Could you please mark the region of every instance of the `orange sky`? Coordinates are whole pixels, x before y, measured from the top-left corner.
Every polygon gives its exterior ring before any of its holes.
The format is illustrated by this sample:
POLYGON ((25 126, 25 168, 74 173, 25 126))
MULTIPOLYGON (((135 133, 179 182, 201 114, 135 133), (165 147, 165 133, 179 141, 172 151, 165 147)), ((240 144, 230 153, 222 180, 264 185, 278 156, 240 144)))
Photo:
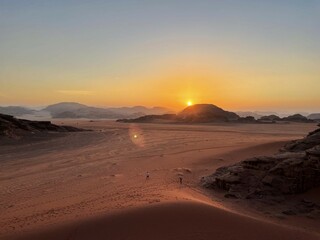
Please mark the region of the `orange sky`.
POLYGON ((0 105, 33 105, 40 106, 65 101, 72 101, 95 106, 163 106, 178 110, 182 109, 189 100, 195 103, 212 103, 229 110, 265 110, 320 111, 320 61, 319 2, 304 2, 234 1, 231 5, 224 1, 184 1, 183 8, 179 0, 151 2, 147 4, 137 5, 129 1, 125 4, 121 4, 117 1, 75 1, 43 4, 35 2, 34 4, 8 2, 0 5, 0 105))

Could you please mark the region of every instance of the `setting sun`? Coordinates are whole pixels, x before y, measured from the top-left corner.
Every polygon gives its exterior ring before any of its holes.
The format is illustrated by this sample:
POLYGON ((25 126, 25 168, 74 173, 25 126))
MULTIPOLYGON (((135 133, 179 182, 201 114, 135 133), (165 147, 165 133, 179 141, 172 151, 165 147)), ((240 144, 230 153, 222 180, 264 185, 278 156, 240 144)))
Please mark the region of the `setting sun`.
POLYGON ((187 104, 188 106, 192 106, 193 105, 192 101, 188 101, 187 104))

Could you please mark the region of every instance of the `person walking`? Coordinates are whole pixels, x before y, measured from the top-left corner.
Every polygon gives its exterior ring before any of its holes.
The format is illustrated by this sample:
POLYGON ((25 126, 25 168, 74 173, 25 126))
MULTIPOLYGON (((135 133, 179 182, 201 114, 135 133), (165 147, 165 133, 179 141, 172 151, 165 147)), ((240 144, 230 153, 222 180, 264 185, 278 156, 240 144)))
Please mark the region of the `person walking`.
POLYGON ((149 172, 147 170, 146 175, 146 180, 149 180, 150 176, 149 172))

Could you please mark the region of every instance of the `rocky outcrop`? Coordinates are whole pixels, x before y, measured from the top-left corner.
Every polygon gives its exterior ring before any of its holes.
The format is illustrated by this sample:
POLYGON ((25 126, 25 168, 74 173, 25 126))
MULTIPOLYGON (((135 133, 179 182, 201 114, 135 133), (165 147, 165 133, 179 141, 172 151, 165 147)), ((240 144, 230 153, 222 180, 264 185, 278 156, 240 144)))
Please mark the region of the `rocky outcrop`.
POLYGON ((235 113, 226 111, 212 104, 196 104, 186 108, 176 116, 178 121, 187 122, 222 122, 235 121, 239 119, 240 117, 236 114, 235 113))
POLYGON ((287 117, 285 117, 281 119, 282 121, 297 122, 302 122, 306 123, 310 122, 314 122, 313 120, 306 118, 308 117, 303 116, 300 114, 293 114, 295 115, 291 115, 287 117))
POLYGON ((312 132, 306 137, 300 140, 295 141, 288 144, 278 153, 271 156, 266 156, 250 158, 236 164, 219 168, 214 174, 202 178, 202 183, 205 187, 222 190, 226 192, 226 197, 243 198, 262 198, 265 196, 278 196, 288 194, 294 194, 301 193, 313 188, 320 186, 320 129, 312 132))
POLYGON ((241 122, 255 122, 255 119, 253 117, 241 118, 235 113, 226 111, 214 105, 210 104, 196 104, 186 108, 178 114, 148 115, 144 116, 134 119, 120 119, 116 121, 121 122, 140 122, 144 123, 149 122, 160 122, 183 123, 201 123, 222 122, 233 122, 237 121, 241 119, 241 122))
POLYGON ((135 123, 143 123, 158 122, 171 121, 175 121, 176 119, 176 115, 174 114, 165 114, 161 115, 148 115, 140 117, 133 119, 118 119, 117 122, 135 123))
POLYGON ((22 135, 30 133, 43 132, 70 132, 83 131, 85 130, 69 126, 60 126, 53 124, 49 121, 33 121, 21 119, 18 119, 12 116, 3 114, 0 114, 0 136, 7 136, 9 137, 22 135))
POLYGON ((259 119, 261 121, 273 122, 277 121, 281 121, 281 118, 279 116, 275 115, 267 115, 269 116, 264 116, 259 119))
POLYGON ((314 147, 320 145, 320 128, 310 133, 305 137, 305 138, 293 141, 292 141, 284 146, 280 151, 283 152, 288 152, 286 151, 293 152, 305 151, 314 147))
POLYGON ((258 121, 263 123, 264 122, 294 122, 307 123, 311 123, 315 122, 315 121, 306 117, 301 115, 302 114, 296 114, 281 118, 279 116, 275 115, 264 116, 259 119, 258 120, 258 121))
POLYGON ((242 123, 258 123, 257 119, 256 121, 255 118, 252 116, 249 116, 245 117, 240 117, 237 121, 237 122, 242 123))

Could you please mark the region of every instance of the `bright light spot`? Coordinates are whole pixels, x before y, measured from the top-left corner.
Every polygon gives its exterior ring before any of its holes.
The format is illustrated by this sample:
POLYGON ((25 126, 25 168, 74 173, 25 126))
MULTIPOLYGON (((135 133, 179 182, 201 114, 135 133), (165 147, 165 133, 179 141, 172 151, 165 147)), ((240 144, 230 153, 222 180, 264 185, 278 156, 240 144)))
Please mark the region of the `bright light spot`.
POLYGON ((189 106, 193 105, 192 101, 188 101, 187 104, 189 106))
POLYGON ((138 136, 136 134, 132 137, 137 138, 138 136))

